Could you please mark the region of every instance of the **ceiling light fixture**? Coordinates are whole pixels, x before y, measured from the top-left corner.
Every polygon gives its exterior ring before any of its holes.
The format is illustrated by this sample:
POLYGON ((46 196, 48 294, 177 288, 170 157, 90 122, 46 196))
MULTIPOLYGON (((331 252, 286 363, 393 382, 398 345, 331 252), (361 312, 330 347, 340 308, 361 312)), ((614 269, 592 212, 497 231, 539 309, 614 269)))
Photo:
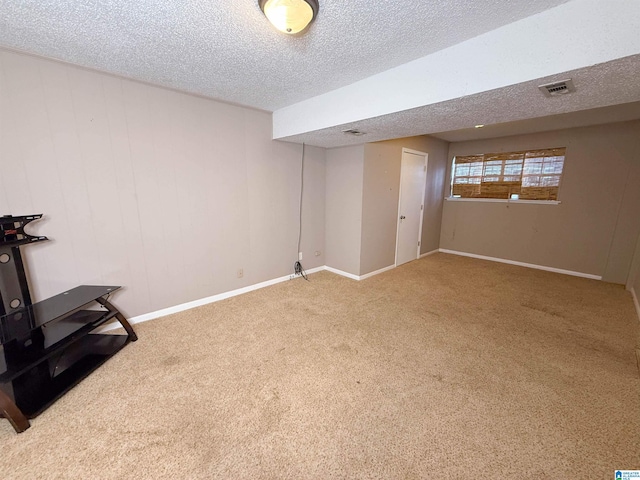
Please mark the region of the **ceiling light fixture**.
POLYGON ((314 19, 318 13, 319 5, 317 0, 258 0, 259 5, 267 18, 277 29, 284 33, 293 35, 303 31, 314 19))
POLYGON ((482 124, 478 124, 477 126, 476 124, 474 128, 482 128, 486 125, 482 124))

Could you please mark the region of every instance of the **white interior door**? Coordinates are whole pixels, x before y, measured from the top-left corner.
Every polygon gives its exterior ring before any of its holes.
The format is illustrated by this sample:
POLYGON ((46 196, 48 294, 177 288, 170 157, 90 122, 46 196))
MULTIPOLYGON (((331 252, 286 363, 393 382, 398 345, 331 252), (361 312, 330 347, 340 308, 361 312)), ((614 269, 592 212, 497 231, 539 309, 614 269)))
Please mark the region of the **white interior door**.
POLYGON ((401 168, 396 251, 396 266, 409 262, 418 258, 420 249, 420 240, 422 232, 423 206, 427 169, 427 154, 419 152, 403 149, 401 168))

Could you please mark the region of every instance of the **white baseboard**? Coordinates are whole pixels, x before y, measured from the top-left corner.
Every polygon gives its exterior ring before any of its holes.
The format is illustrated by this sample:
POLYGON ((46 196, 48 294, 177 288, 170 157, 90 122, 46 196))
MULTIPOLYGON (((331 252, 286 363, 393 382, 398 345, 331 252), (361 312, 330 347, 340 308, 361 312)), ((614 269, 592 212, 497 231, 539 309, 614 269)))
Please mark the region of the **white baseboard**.
MULTIPOLYGON (((130 324, 137 324, 219 301, 253 291, 296 278, 293 274, 281 277, 227 292, 192 301, 130 318, 128 320, 130 324)), ((600 276, 565 270, 486 256, 444 249, 437 249, 420 255, 420 258, 439 252, 510 264, 592 279, 601 280, 600 276)), ((322 266, 306 270, 307 275, 325 270, 357 281, 363 280, 395 268, 395 264, 360 276, 327 266, 322 266)), ((119 323, 114 322, 97 330, 96 333, 117 329, 121 327, 119 323)), ((631 290, 638 315, 640 319, 640 307, 635 291, 631 290)))
MULTIPOLYGON (((130 324, 137 324, 194 308, 219 301, 266 287, 296 278, 297 276, 292 274, 227 292, 196 300, 148 313, 129 318, 128 320, 130 324)), ((361 276, 354 275, 328 266, 322 266, 306 270, 306 274, 311 274, 325 270, 358 281, 386 271, 396 267, 393 265, 361 276)), ((115 321, 96 330, 96 334, 116 329, 122 327, 119 323, 115 321)))
POLYGON ((391 265, 372 272, 359 276, 358 280, 363 280, 379 274, 390 270, 396 268, 396 266, 395 265, 391 265))
MULTIPOLYGON (((219 301, 236 296, 273 285, 286 281, 292 280, 298 276, 291 274, 238 289, 207 297, 152 312, 133 317, 128 320, 130 324, 137 324, 194 308, 219 301)), ((122 326, 117 322, 113 322, 95 331, 99 333, 119 328, 122 326)), ((325 270, 326 266, 322 266, 306 270, 306 274, 310 274, 325 270)))
MULTIPOLYGON (((129 323, 133 325, 177 313, 194 308, 226 299, 293 279, 298 276, 291 274, 289 275, 266 281, 238 289, 211 296, 170 307, 129 318, 129 323)), ((395 268, 395 264, 361 276, 356 275, 327 266, 316 267, 305 271, 307 275, 325 270, 358 281, 362 280, 395 268)), ((115 329, 120 328, 120 324, 115 321, 96 330, 96 333, 104 332, 115 329)))
POLYGON ((439 249, 439 252, 474 258, 508 264, 558 273, 563 274, 597 280, 602 280, 601 276, 551 267, 515 261, 493 257, 445 249, 439 249))
POLYGON ((363 280, 395 268, 395 265, 391 265, 381 269, 362 275, 361 276, 357 275, 327 266, 324 267, 325 270, 357 281, 363 280))
POLYGON ((334 267, 325 266, 324 268, 325 270, 335 274, 339 275, 355 280, 360 280, 360 276, 352 274, 344 271, 333 268, 334 267))

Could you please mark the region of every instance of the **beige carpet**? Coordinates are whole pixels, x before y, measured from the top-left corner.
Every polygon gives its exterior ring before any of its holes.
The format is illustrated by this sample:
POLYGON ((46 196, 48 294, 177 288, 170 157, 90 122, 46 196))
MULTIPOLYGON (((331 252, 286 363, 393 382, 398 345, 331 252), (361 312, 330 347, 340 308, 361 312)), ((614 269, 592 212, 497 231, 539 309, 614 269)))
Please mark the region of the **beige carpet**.
POLYGON ((17 436, 6 420, 0 421, 1 479, 209 479, 449 478, 612 479, 614 469, 640 469, 640 380, 634 352, 638 339, 638 322, 630 294, 621 286, 438 253, 358 283, 324 271, 310 277, 310 282, 294 280, 204 307, 135 326, 140 337, 34 421, 30 430, 17 436))

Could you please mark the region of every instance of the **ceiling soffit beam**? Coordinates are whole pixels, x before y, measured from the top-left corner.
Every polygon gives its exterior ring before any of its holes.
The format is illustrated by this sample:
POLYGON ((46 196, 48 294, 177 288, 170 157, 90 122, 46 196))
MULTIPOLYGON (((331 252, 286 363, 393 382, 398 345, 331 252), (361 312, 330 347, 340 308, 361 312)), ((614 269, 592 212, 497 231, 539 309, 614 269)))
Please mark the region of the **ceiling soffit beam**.
POLYGON ((640 14, 640 3, 626 0, 574 0, 565 4, 518 21, 438 52, 332 91, 280 109, 273 113, 273 139, 282 139, 339 125, 353 124, 361 120, 399 112, 500 88, 602 63, 640 53, 640 35, 636 32, 640 14))
POLYGON ((328 148, 429 134, 447 140, 453 135, 456 141, 526 133, 630 120, 640 118, 640 88, 635 80, 640 72, 640 54, 568 72, 568 76, 576 80, 580 87, 575 93, 550 99, 544 97, 538 89, 538 85, 554 80, 555 76, 540 79, 390 114, 361 120, 356 123, 359 130, 366 132, 366 136, 354 136, 341 133, 346 129, 353 128, 353 124, 346 124, 287 137, 279 140, 328 148), (589 115, 590 110, 611 107, 617 107, 605 115, 589 115), (487 124, 486 128, 475 129, 478 119, 487 124), (568 113, 585 112, 586 116, 563 116, 568 113), (549 120, 550 116, 561 117, 564 121, 559 123, 549 120))

